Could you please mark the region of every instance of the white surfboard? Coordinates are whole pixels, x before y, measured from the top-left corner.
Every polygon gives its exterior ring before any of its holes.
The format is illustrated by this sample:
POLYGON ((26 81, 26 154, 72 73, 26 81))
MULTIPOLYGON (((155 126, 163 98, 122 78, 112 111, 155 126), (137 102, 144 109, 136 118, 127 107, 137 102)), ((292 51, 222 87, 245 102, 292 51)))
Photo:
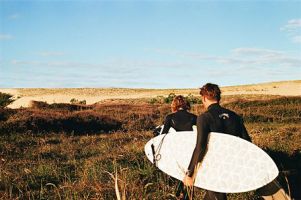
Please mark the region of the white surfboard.
MULTIPOLYGON (((269 156, 262 149, 251 143, 238 137, 232 136, 227 134, 211 132, 209 136, 208 150, 203 161, 197 171, 194 186, 213 191, 227 193, 234 193, 251 191, 266 185, 277 177, 279 172, 277 166, 269 156)), ((194 150, 196 142, 196 131, 177 132, 173 131, 167 134, 163 134, 149 140, 145 146, 145 152, 148 159, 153 163, 155 158, 155 163, 158 168, 167 174, 179 180, 183 180, 194 150), (153 156, 152 143, 154 148, 154 154, 153 156)))

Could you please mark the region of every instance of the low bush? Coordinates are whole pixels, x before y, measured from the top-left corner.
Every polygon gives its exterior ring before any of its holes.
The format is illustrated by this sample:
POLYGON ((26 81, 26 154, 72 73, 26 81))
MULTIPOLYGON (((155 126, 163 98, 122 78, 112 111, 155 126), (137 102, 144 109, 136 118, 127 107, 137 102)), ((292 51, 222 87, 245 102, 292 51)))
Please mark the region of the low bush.
POLYGON ((45 102, 39 101, 31 101, 30 106, 31 108, 38 109, 47 109, 58 110, 73 111, 77 111, 88 110, 92 109, 92 106, 85 105, 81 104, 77 104, 61 103, 57 103, 49 104, 45 102))
POLYGON ((196 104, 201 104, 202 103, 201 98, 196 97, 191 94, 187 94, 189 95, 185 97, 186 99, 191 105, 196 104))
POLYGON ((74 98, 73 97, 70 101, 71 104, 77 104, 86 105, 86 100, 84 100, 80 101, 74 98))
POLYGON ((281 105, 282 106, 286 105, 287 106, 296 105, 300 105, 301 103, 301 98, 299 97, 280 97, 280 98, 265 100, 256 100, 252 101, 242 100, 234 101, 230 103, 227 104, 227 106, 235 108, 243 109, 246 108, 251 108, 260 107, 258 108, 266 107, 277 106, 281 105))
POLYGON ((231 109, 235 111, 239 114, 243 116, 245 122, 279 122, 284 123, 288 122, 301 123, 301 97, 282 97, 280 98, 265 100, 257 101, 259 100, 252 101, 240 100, 225 104, 223 105, 227 108, 231 109))
POLYGON ((0 122, 2 121, 6 121, 9 117, 17 112, 17 111, 12 109, 2 108, 0 106, 0 122))
POLYGON ((132 130, 148 130, 152 129, 157 126, 157 125, 162 123, 160 110, 158 109, 160 106, 156 104, 151 105, 149 104, 141 103, 143 104, 118 104, 120 105, 112 104, 102 104, 95 106, 94 110, 98 113, 99 113, 110 116, 119 121, 122 123, 122 129, 127 131, 132 130))
POLYGON ((9 94, 0 92, 0 109, 1 107, 3 108, 5 107, 14 101, 12 98, 13 96, 9 94))
POLYGON ((0 133, 14 133, 31 132, 35 133, 56 132, 63 132, 79 134, 84 133, 90 133, 109 132, 121 129, 121 123, 118 121, 107 116, 99 114, 95 112, 90 111, 74 112, 63 112, 53 111, 51 112, 43 110, 20 109, 14 114, 9 116, 7 120, 0 123, 0 133))
MULTIPOLYGON (((171 103, 176 95, 177 94, 171 93, 167 96, 168 97, 158 96, 155 98, 151 98, 149 101, 150 104, 160 103, 160 104, 164 103, 167 104, 171 104, 171 103)), ((187 101, 192 105, 195 104, 201 104, 201 99, 197 97, 193 96, 191 93, 186 96, 184 96, 187 101)))
MULTIPOLYGON (((127 131, 136 130, 150 130, 164 122, 166 115, 170 113, 170 103, 117 103, 109 103, 97 104, 88 106, 84 105, 68 104, 49 104, 42 102, 33 102, 31 108, 14 110, 8 109, 0 109, 0 130, 7 133, 12 132, 25 132, 29 131, 34 132, 58 132, 63 131, 67 132, 82 133, 121 130, 127 131)), ((294 97, 290 98, 284 97, 276 99, 257 101, 243 101, 239 100, 230 103, 224 104, 225 107, 233 110, 243 117, 244 121, 248 123, 267 122, 275 122, 286 123, 290 122, 301 123, 301 108, 298 103, 301 102, 301 97, 294 97)), ((198 115, 204 111, 198 101, 191 95, 187 95, 191 102, 193 102, 191 112, 198 115)))

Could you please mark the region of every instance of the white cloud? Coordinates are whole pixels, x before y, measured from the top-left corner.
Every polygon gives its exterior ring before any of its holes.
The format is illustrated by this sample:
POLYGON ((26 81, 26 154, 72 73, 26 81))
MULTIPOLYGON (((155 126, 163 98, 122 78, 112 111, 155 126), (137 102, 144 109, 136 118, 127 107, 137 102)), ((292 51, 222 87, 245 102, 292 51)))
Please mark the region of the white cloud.
POLYGON ((54 51, 42 51, 44 52, 40 52, 36 53, 37 55, 45 57, 54 56, 62 56, 66 54, 64 52, 54 51))
POLYGON ((219 58, 215 60, 215 62, 223 64, 239 65, 247 65, 256 64, 257 61, 251 60, 241 59, 237 58, 225 57, 219 57, 219 58))
POLYGON ((46 61, 28 60, 16 60, 16 59, 11 61, 11 64, 16 65, 24 65, 32 67, 36 66, 41 67, 45 66, 50 67, 56 67, 60 68, 63 67, 71 69, 77 68, 88 67, 93 67, 98 66, 93 64, 80 62, 68 61, 46 61))
POLYGON ((262 57, 271 56, 280 56, 284 55, 284 52, 280 51, 272 50, 268 49, 254 48, 236 48, 231 51, 232 53, 243 56, 258 56, 262 57))
MULTIPOLYGON (((283 52, 263 51, 261 52, 259 48, 255 55, 254 56, 254 52, 250 52, 250 56, 246 58, 244 57, 233 58, 233 56, 231 55, 225 58, 224 59, 229 62, 225 62, 223 63, 234 64, 248 67, 255 66, 263 66, 261 67, 268 66, 273 66, 273 68, 278 67, 288 67, 286 66, 295 67, 300 67, 301 65, 301 59, 298 57, 292 56, 287 54, 283 52)), ((248 55, 247 52, 244 52, 244 56, 248 55)))
POLYGON ((0 34, 0 41, 3 40, 9 40, 13 39, 13 36, 9 34, 0 34))
MULTIPOLYGON (((300 54, 298 57, 289 54, 283 51, 275 50, 271 49, 253 48, 241 47, 243 48, 236 48, 230 51, 230 54, 225 56, 207 55, 201 53, 181 52, 175 52, 174 55, 185 57, 204 62, 211 62, 226 65, 246 66, 247 67, 261 66, 272 65, 275 67, 285 67, 289 66, 294 67, 300 67, 301 63, 300 54)), ((171 54, 172 50, 168 53, 171 54)), ((160 53, 165 52, 161 51, 160 53)))
POLYGON ((149 85, 153 87, 159 84, 158 79, 166 79, 166 75, 162 71, 154 70, 154 66, 156 68, 164 66, 173 67, 179 63, 173 63, 136 60, 122 60, 116 59, 113 63, 113 61, 105 63, 86 63, 70 61, 49 61, 27 60, 12 60, 10 63, 15 66, 11 68, 18 68, 18 74, 25 85, 29 82, 33 82, 33 85, 52 87, 50 84, 57 84, 63 87, 83 87, 87 86, 106 87, 143 87, 143 85, 149 85), (31 77, 30 79, 26 80, 26 77, 31 77), (155 76, 155 80, 153 80, 153 76, 155 76))
POLYGON ((288 21, 286 25, 281 28, 282 31, 293 31, 297 29, 301 28, 301 19, 292 19, 288 21))
POLYGON ((12 20, 15 20, 19 18, 20 16, 20 14, 16 13, 12 14, 7 17, 12 20))
POLYGON ((73 61, 49 60, 50 61, 40 60, 13 60, 9 63, 12 65, 11 69, 17 69, 20 78, 26 82, 24 77, 31 77, 35 81, 33 85, 45 84, 51 87, 50 82, 63 87, 89 87, 93 86, 114 87, 177 87, 189 87, 198 86, 200 81, 223 83, 231 84, 246 83, 249 81, 273 81, 283 79, 297 79, 301 63, 301 58, 300 53, 288 52, 272 49, 242 47, 231 50, 222 56, 218 55, 207 55, 203 53, 193 52, 165 51, 155 51, 156 53, 167 54, 165 61, 138 59, 130 59, 116 58, 105 62, 89 63, 73 61), (169 77, 177 81, 169 81, 169 77), (232 78, 234 77, 241 77, 238 79, 232 78))
POLYGON ((36 61, 25 61, 13 60, 12 59, 11 64, 16 65, 37 65, 42 64, 42 62, 36 61))
MULTIPOLYGON (((269 49, 251 48, 239 48, 232 50, 232 54, 233 52, 235 56, 244 56, 244 61, 240 58, 236 59, 236 63, 239 64, 251 64, 262 65, 273 64, 273 65, 282 67, 285 66, 300 67, 301 65, 301 59, 298 57, 290 55, 288 53, 281 51, 273 50, 269 49), (246 60, 245 57, 249 57, 246 60)), ((231 59, 233 58, 229 57, 227 59, 231 59)), ((235 64, 235 62, 232 62, 232 64, 235 64)))
POLYGON ((216 59, 218 57, 214 56, 210 56, 205 54, 192 52, 182 52, 174 50, 162 49, 147 49, 147 50, 155 52, 161 54, 173 56, 184 57, 188 57, 197 59, 208 60, 216 59))
POLYGON ((290 38, 293 43, 301 43, 301 19, 292 19, 287 22, 287 24, 283 27, 279 29, 286 32, 287 32, 288 37, 290 38))
POLYGON ((294 36, 292 39, 294 43, 301 43, 301 35, 296 35, 298 36, 294 36))
POLYGON ((175 69, 183 67, 187 67, 187 63, 181 62, 160 62, 152 60, 132 60, 116 59, 109 62, 103 63, 90 63, 71 61, 49 61, 27 60, 19 60, 15 59, 11 60, 11 64, 15 65, 32 66, 38 66, 43 67, 41 66, 54 67, 62 67, 72 69, 76 68, 94 70, 105 69, 104 71, 112 73, 132 73, 139 70, 144 71, 155 68, 156 69, 175 69))

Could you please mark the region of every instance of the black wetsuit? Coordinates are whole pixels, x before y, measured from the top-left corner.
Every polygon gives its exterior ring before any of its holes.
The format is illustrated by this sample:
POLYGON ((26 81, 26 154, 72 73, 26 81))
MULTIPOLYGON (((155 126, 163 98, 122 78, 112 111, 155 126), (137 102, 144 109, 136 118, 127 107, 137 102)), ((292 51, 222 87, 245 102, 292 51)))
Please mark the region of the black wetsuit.
MULTIPOLYGON (((207 111, 200 115, 197 119, 197 139, 196 146, 193 153, 188 169, 188 176, 192 177, 194 170, 198 163, 202 161, 204 157, 206 152, 208 136, 210 132, 219 132, 236 136, 251 141, 251 140, 248 134, 241 118, 234 112, 229 110, 222 107, 216 102, 208 107, 207 111)), ((207 191, 204 200, 214 199, 215 200, 223 200, 227 199, 225 193, 220 193, 209 191, 207 191)))
POLYGON ((197 124, 196 123, 197 116, 185 110, 178 110, 177 112, 167 115, 165 119, 164 126, 162 133, 163 134, 168 133, 168 132, 171 127, 175 129, 177 131, 193 131, 192 126, 197 124))
MULTIPOLYGON (((192 126, 197 124, 196 123, 197 116, 185 110, 178 110, 177 112, 167 115, 165 119, 164 126, 162 133, 163 134, 169 133, 168 132, 171 127, 175 129, 177 131, 191 131, 193 130, 192 126)), ((181 192, 183 196, 183 200, 189 200, 188 194, 186 189, 182 181, 179 181, 179 183, 176 192, 176 196, 180 196, 181 192)))

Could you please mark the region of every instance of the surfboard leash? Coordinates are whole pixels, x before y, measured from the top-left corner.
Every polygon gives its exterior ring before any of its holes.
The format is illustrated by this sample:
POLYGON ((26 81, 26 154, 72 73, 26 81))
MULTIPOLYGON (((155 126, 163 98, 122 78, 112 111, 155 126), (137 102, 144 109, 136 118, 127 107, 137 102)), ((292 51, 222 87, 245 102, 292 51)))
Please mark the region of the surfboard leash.
POLYGON ((152 142, 151 146, 153 157, 153 163, 156 167, 157 165, 157 160, 158 162, 161 158, 161 154, 159 153, 161 149, 163 142, 163 141, 167 134, 165 134, 161 140, 159 144, 157 149, 155 151, 155 147, 153 143, 152 142), (156 156, 156 152, 158 152, 158 153, 156 156))

